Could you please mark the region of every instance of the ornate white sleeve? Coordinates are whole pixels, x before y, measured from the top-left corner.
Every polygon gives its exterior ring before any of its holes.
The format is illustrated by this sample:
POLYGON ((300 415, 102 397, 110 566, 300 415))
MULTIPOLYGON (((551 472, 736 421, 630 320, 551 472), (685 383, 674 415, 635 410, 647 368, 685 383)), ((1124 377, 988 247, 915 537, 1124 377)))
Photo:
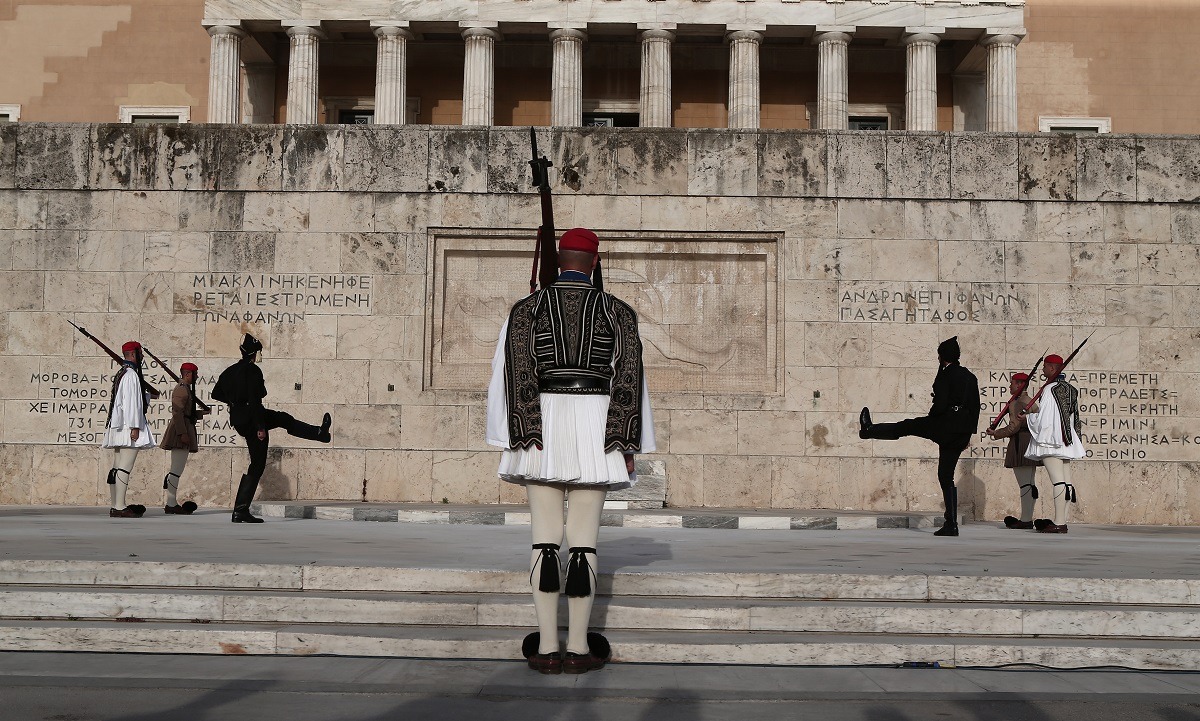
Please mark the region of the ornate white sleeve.
POLYGON ((506 449, 510 448, 510 441, 508 425, 507 401, 504 378, 505 345, 507 332, 507 319, 501 328, 492 364, 492 374, 488 390, 486 416, 486 442, 490 445, 506 449))
POLYGON ((654 422, 646 378, 643 371, 642 385, 640 453, 651 453, 657 450, 655 437, 654 422))

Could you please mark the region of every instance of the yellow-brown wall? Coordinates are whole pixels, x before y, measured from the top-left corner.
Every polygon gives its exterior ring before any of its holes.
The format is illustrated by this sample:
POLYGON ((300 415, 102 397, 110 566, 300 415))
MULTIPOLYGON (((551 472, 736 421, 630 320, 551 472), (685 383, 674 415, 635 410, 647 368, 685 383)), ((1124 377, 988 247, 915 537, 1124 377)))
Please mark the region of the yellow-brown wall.
POLYGON ((94 122, 117 122, 120 105, 155 105, 190 106, 192 120, 206 120, 210 39, 202 26, 203 0, 71 0, 65 3, 42 0, 0 0, 0 104, 21 104, 21 121, 94 122))

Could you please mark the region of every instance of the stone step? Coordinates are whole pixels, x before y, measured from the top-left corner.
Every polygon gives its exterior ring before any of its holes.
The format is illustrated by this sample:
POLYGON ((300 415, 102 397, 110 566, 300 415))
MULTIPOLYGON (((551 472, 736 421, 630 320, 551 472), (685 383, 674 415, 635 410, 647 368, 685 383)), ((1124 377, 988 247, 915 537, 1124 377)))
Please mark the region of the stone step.
MULTIPOLYGON (((1084 604, 1158 606, 1200 606, 1200 579, 1172 578, 1032 577, 912 574, 805 573, 620 572, 599 574, 598 589, 600 595, 817 600, 867 600, 1051 604, 1084 604)), ((529 575, 526 571, 301 565, 278 565, 134 561, 0 560, 0 587, 19 585, 49 586, 262 589, 347 592, 524 594, 529 592, 529 575)))
MULTIPOLYGON (((613 631, 606 634, 612 644, 614 662, 693 663, 732 665, 890 665, 908 663, 935 663, 945 666, 988 666, 1034 664, 1062 668, 1120 666, 1149 670, 1190 670, 1200 667, 1200 646, 1193 641, 1088 639, 1007 639, 968 637, 915 637, 900 635, 859 635, 753 632, 613 631)), ((148 653, 375 656, 453 659, 517 659, 523 632, 513 628, 442 626, 385 627, 344 625, 304 626, 273 624, 187 624, 90 622, 0 621, 0 651, 70 651, 148 653)))
MULTIPOLYGON (((609 630, 648 630, 835 633, 849 635, 889 633, 910 635, 1040 637, 1200 638, 1200 616, 1193 607, 1132 608, 1125 606, 1050 606, 1030 604, 815 601, 758 599, 748 600, 665 597, 598 597, 593 613, 594 625, 609 630)), ((427 625, 536 627, 536 620, 529 594, 391 594, 143 589, 109 589, 65 590, 61 587, 0 588, 0 619, 59 620, 186 621, 204 623, 336 624, 352 619, 356 625, 427 625)))
MULTIPOLYGON (((602 516, 602 526, 634 528, 680 528, 780 530, 862 530, 940 527, 944 518, 941 512, 915 512, 911 511, 879 512, 825 510, 758 511, 747 509, 688 509, 653 507, 639 507, 637 501, 608 501, 602 516)), ((353 503, 342 501, 266 501, 252 504, 251 511, 265 517, 279 518, 445 524, 504 525, 530 525, 527 505, 475 505, 353 503)), ((971 515, 969 508, 963 507, 959 523, 967 523, 971 515)))

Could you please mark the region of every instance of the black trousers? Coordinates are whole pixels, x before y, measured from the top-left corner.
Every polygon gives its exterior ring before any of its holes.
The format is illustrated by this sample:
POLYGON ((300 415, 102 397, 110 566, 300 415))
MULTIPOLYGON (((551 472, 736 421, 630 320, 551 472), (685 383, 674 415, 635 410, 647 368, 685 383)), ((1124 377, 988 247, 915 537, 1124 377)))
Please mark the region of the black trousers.
POLYGON ((269 409, 263 409, 262 416, 263 426, 267 432, 262 440, 258 438, 258 427, 248 422, 234 425, 235 430, 245 438, 250 456, 250 462, 246 473, 242 478, 235 499, 235 508, 249 507, 258 488, 259 481, 265 470, 269 444, 269 430, 282 428, 291 436, 316 441, 320 434, 320 428, 297 420, 289 414, 269 409))
POLYGON ((945 519, 949 522, 957 524, 957 492, 954 481, 956 465, 963 452, 967 449, 974 434, 970 433, 947 434, 935 428, 933 419, 925 416, 892 423, 876 423, 866 432, 866 437, 883 440, 897 440, 903 437, 920 437, 935 442, 939 447, 938 479, 946 509, 945 519))

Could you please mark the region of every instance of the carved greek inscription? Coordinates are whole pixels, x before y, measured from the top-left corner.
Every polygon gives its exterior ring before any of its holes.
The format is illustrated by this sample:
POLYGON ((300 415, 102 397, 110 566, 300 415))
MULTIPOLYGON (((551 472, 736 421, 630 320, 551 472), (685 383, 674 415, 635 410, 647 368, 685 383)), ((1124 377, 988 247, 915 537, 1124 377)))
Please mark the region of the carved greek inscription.
MULTIPOLYGON (((1163 373, 1109 370, 1068 372, 1067 379, 1079 389, 1082 438, 1088 457, 1101 460, 1178 460, 1193 457, 1200 448, 1200 434, 1183 426, 1179 403, 1179 393, 1168 385, 1163 373)), ((1009 388, 1010 374, 1003 372, 980 374, 981 424, 988 422, 999 413, 1010 396, 1009 388)), ((979 441, 970 448, 971 456, 1003 458, 1007 440, 994 441, 981 432, 979 441)))
MULTIPOLYGON (((116 368, 103 373, 85 373, 63 370, 34 373, 30 377, 32 399, 21 402, 27 417, 17 430, 20 442, 90 445, 101 445, 105 434, 112 381, 116 368)), ((237 446, 243 441, 230 425, 226 405, 209 401, 214 411, 198 422, 199 443, 202 447, 237 446)), ((177 383, 152 362, 144 371, 144 379, 163 393, 160 399, 150 401, 147 416, 149 425, 157 437, 161 435, 171 417, 169 394, 177 383)), ((216 380, 215 374, 197 378, 197 392, 205 398, 216 380)))
POLYGON ((966 284, 932 283, 924 285, 905 283, 876 283, 857 281, 839 283, 839 320, 843 322, 892 323, 965 323, 1008 322, 1022 318, 1029 309, 1028 295, 1022 286, 998 284, 966 284))
POLYGON ((338 274, 268 274, 209 273, 192 275, 191 311, 196 322, 261 323, 292 323, 303 320, 306 314, 364 315, 371 312, 373 276, 338 274))

